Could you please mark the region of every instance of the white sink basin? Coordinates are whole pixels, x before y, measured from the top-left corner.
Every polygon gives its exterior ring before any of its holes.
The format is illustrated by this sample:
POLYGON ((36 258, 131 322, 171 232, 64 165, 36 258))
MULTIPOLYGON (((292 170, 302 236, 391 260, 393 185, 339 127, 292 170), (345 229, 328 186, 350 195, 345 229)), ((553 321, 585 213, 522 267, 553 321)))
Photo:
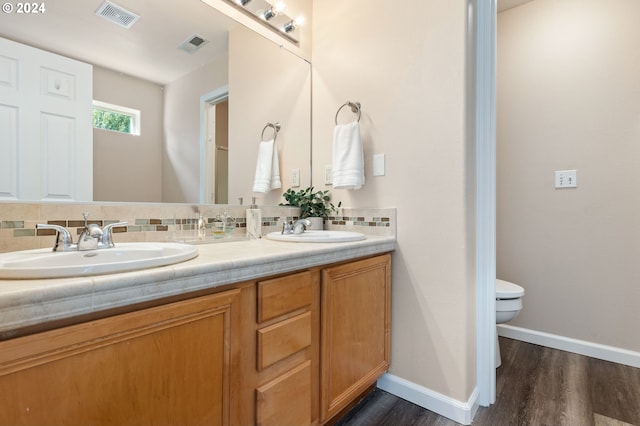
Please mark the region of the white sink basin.
POLYGON ((177 263, 197 257, 198 253, 196 246, 178 243, 118 243, 113 248, 85 251, 53 252, 50 248, 21 251, 0 254, 0 279, 38 279, 107 274, 158 267, 177 263))
POLYGON ((277 241, 294 242, 317 243, 327 243, 344 242, 357 241, 366 239, 365 234, 348 231, 335 231, 331 230, 321 231, 315 231, 311 230, 298 234, 283 234, 280 232, 272 232, 266 235, 266 238, 277 241))

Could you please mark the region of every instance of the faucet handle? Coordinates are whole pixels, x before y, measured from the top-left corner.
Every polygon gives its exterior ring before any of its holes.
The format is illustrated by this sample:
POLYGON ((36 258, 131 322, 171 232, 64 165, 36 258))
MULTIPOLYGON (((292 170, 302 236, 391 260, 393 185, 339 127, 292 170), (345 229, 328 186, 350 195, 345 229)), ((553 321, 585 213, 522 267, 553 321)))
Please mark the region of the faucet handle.
POLYGON ((103 232, 99 246, 99 247, 103 248, 114 247, 114 244, 112 238, 112 229, 115 227, 120 227, 127 226, 129 222, 118 222, 114 223, 108 224, 103 227, 103 232))
POLYGON ((53 248, 53 251, 66 251, 73 250, 74 246, 70 232, 64 227, 59 225, 49 224, 36 224, 36 229, 49 229, 57 231, 56 236, 56 241, 53 248))
POLYGON ((285 218, 280 217, 277 219, 282 221, 282 229, 281 234, 287 235, 292 233, 292 222, 287 221, 287 219, 285 218))
POLYGON ((298 219, 292 226, 292 233, 296 234, 300 234, 304 232, 307 228, 311 227, 312 224, 310 220, 306 219, 298 219))

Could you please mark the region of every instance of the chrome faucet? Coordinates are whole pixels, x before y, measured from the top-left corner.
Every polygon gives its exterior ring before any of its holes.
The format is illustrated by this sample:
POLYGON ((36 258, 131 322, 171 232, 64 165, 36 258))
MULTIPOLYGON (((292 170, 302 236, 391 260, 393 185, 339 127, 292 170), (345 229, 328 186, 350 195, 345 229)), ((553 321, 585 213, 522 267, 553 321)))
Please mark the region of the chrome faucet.
POLYGON ((53 251, 77 251, 77 245, 73 243, 71 234, 65 227, 57 225, 51 224, 37 224, 35 229, 52 229, 57 231, 55 245, 54 243, 53 251))
POLYGON ((306 219, 298 219, 292 226, 292 230, 293 234, 300 234, 304 232, 308 227, 311 227, 312 223, 310 220, 306 219))
POLYGON ((112 231, 114 227, 126 226, 128 222, 120 222, 108 224, 101 229, 99 225, 95 224, 88 224, 88 213, 83 213, 85 221, 85 225, 79 237, 77 245, 73 243, 71 233, 63 226, 51 224, 37 224, 35 229, 52 229, 57 231, 55 244, 52 251, 81 251, 101 249, 114 247, 112 236, 112 231))
POLYGON ((85 212, 83 214, 85 224, 84 228, 79 237, 77 245, 77 250, 80 251, 90 250, 94 250, 98 248, 98 240, 102 237, 103 233, 102 229, 96 224, 88 224, 88 218, 89 214, 85 212))

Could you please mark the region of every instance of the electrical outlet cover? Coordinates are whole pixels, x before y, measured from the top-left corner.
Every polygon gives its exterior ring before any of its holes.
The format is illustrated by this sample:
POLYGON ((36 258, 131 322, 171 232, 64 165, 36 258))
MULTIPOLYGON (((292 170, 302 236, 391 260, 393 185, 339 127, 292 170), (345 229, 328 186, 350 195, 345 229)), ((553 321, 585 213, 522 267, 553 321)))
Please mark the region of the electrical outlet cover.
POLYGON ((325 185, 332 185, 333 181, 332 176, 332 165, 325 165, 325 174, 324 181, 325 185))
POLYGON ((385 176, 385 154, 377 154, 373 156, 373 176, 385 176))

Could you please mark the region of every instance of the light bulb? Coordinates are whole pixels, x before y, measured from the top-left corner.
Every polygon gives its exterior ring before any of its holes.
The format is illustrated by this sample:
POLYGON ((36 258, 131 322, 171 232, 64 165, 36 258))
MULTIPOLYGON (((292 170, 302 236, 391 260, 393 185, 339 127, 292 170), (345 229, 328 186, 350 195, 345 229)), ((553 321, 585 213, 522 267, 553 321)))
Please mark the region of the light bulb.
POLYGON ((294 22, 296 26, 300 26, 304 24, 305 20, 305 17, 302 15, 300 15, 294 19, 294 22))
POLYGON ((273 8, 277 15, 278 14, 284 12, 285 9, 286 11, 286 4, 282 1, 278 1, 274 6, 273 8))

